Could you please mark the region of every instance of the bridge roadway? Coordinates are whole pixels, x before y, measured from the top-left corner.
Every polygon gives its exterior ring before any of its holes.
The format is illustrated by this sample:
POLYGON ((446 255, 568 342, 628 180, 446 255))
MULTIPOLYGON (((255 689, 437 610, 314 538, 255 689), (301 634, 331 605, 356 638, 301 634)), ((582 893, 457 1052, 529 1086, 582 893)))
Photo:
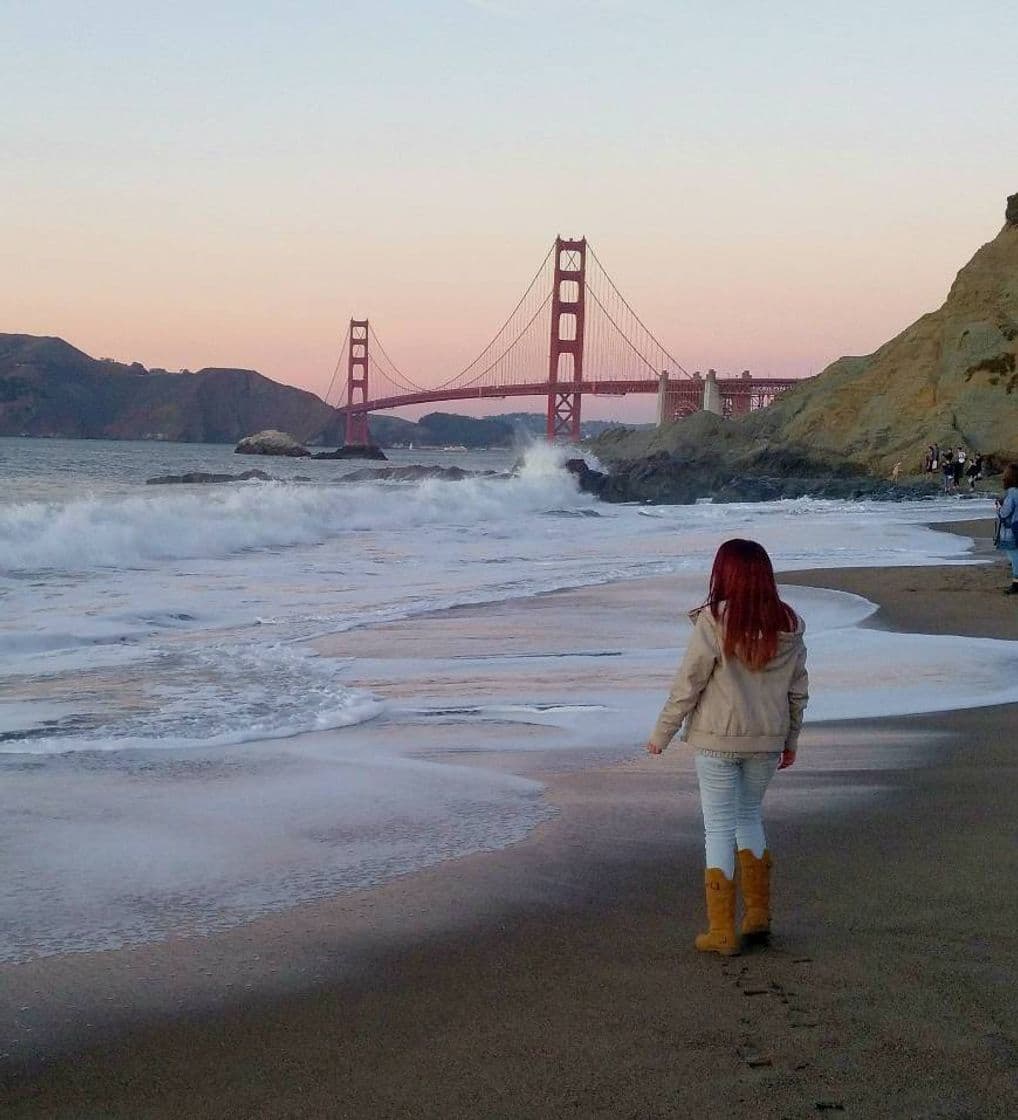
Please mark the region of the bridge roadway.
MULTIPOLYGON (((339 413, 364 413, 420 404, 459 400, 500 399, 509 397, 546 396, 554 392, 585 395, 622 396, 635 393, 659 394, 660 378, 643 380, 616 380, 541 382, 512 385, 454 387, 401 394, 337 407, 339 413)), ((722 397, 736 398, 764 393, 774 393, 797 383, 797 379, 777 378, 717 378, 722 397)), ((668 387, 671 392, 702 392, 702 382, 690 380, 669 380, 668 387)))

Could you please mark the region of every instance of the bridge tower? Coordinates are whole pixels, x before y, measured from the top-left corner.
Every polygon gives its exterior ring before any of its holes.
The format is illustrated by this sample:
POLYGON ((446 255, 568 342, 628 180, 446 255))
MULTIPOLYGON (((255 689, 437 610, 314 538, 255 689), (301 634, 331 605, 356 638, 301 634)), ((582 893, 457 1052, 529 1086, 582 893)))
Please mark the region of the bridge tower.
POLYGON ((365 403, 368 398, 368 371, 369 361, 368 344, 369 320, 358 321, 351 318, 350 325, 348 364, 347 404, 345 446, 365 446, 369 445, 368 413, 364 411, 353 411, 353 406, 358 403, 365 403))
POLYGON ((549 441, 568 439, 576 443, 580 440, 581 394, 577 388, 568 388, 570 383, 578 385, 583 379, 585 304, 586 239, 566 240, 557 236, 555 246, 555 263, 551 313, 549 360, 549 378, 550 388, 547 406, 547 437, 549 441))

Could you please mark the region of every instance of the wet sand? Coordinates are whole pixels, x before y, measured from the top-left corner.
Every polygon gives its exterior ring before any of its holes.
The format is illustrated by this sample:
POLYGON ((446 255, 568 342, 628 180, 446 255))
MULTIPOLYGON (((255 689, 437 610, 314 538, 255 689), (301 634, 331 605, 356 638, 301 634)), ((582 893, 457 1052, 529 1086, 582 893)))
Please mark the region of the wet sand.
MULTIPOLYGON (((1014 706, 807 727, 800 764, 779 778, 769 796, 770 843, 776 859, 774 944, 727 961, 697 955, 689 947, 703 914, 695 784, 686 752, 545 778, 560 815, 514 848, 459 860, 356 895, 266 919, 217 937, 43 961, 0 972, 0 1005, 20 1018, 1 1068, 3 1117, 687 1117, 1006 1117, 1018 1112, 1018 904, 1016 898, 1014 706), (40 1064, 39 1055, 58 1045, 65 1054, 40 1064)), ((1018 639, 1018 603, 999 594, 1007 580, 1000 562, 985 566, 795 573, 784 580, 860 593, 882 605, 871 626, 1018 639)), ((620 604, 626 585, 590 591, 620 604)))

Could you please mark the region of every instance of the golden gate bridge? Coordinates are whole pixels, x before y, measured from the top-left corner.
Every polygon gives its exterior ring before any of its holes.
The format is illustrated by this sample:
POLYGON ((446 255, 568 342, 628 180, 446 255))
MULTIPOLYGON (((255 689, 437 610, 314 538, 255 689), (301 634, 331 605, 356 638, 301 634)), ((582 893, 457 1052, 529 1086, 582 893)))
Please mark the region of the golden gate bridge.
POLYGON ((435 387, 424 387, 401 370, 389 356, 368 320, 352 320, 325 399, 327 404, 335 389, 342 393, 342 377, 345 367, 345 401, 335 406, 346 418, 346 446, 369 445, 368 416, 372 412, 432 402, 535 396, 547 397, 547 439, 579 441, 582 397, 657 393, 659 420, 673 419, 705 408, 731 416, 767 405, 796 379, 751 377, 747 371, 735 379, 688 373, 638 316, 608 274, 586 239, 570 240, 557 236, 521 299, 483 350, 465 368, 435 387))

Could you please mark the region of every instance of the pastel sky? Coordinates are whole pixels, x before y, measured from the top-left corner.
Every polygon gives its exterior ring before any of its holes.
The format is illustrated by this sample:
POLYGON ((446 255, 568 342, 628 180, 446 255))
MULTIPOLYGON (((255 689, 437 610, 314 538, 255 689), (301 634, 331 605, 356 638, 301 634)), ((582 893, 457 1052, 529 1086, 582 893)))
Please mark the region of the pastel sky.
MULTIPOLYGON (((326 390, 350 316, 369 316, 392 357, 421 383, 437 383, 468 364, 512 308, 556 234, 588 237, 632 305, 686 367, 792 376, 813 373, 842 353, 866 353, 942 300, 956 271, 1002 224, 1005 195, 1018 191, 1016 29, 1013 2, 939 0, 857 1, 493 0, 172 3, 6 0, 0 17, 2 250, 0 330, 60 336, 92 354, 169 368, 238 365, 320 392, 326 390)), ((584 414, 650 418, 651 398, 588 404, 584 414)), ((544 407, 536 401, 506 403, 507 409, 544 407)))

